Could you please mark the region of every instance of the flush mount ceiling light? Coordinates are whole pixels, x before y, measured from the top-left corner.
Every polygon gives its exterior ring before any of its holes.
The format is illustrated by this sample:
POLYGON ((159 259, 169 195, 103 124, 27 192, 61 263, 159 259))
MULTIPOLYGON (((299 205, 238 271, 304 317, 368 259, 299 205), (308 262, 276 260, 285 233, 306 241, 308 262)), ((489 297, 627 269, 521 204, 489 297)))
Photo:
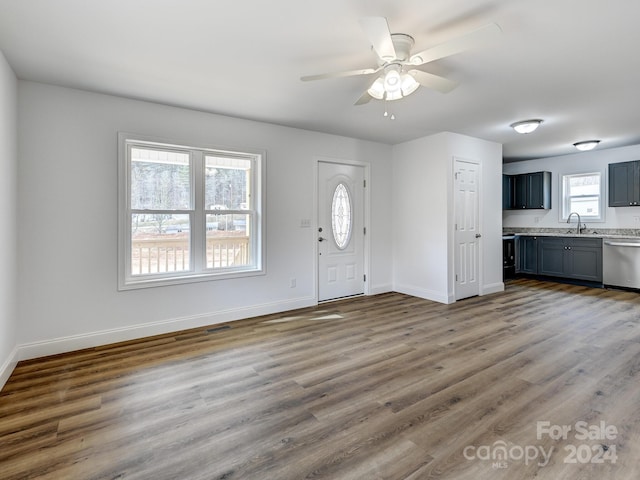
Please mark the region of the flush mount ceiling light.
POLYGON ((572 144, 579 150, 582 151, 586 151, 594 149, 600 142, 600 140, 589 140, 587 141, 583 141, 572 144))
POLYGON ((539 125, 544 121, 540 119, 531 119, 527 120, 516 122, 510 125, 516 132, 522 134, 526 134, 531 133, 537 129, 539 125))

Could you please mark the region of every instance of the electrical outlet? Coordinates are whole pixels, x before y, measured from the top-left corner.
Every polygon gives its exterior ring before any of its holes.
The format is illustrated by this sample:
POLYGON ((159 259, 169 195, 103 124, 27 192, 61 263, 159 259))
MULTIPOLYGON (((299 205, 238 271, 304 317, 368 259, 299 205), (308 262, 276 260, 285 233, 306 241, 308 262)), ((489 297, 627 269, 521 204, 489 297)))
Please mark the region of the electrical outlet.
POLYGON ((640 216, 634 216, 634 220, 636 224, 640 224, 640 216))
POLYGON ((537 224, 539 223, 540 219, 540 217, 536 217, 538 216, 534 217, 534 223, 537 224))
POLYGON ((296 288, 296 284, 297 284, 296 278, 291 278, 290 281, 290 288, 296 288))
POLYGON ((303 228, 310 228, 311 224, 311 220, 309 219, 301 219, 300 222, 300 227, 303 228))

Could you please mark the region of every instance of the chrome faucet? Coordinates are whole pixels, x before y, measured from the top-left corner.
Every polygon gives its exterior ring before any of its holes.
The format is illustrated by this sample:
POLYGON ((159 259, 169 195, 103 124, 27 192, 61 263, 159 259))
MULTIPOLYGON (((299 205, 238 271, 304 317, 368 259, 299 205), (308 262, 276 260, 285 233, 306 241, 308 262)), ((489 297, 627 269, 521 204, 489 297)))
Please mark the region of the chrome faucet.
POLYGON ((586 226, 582 227, 581 224, 581 219, 580 215, 576 212, 571 212, 568 217, 567 222, 568 223, 570 223, 571 218, 573 215, 577 215, 578 219, 577 227, 576 232, 578 234, 580 234, 582 228, 586 228, 586 226))

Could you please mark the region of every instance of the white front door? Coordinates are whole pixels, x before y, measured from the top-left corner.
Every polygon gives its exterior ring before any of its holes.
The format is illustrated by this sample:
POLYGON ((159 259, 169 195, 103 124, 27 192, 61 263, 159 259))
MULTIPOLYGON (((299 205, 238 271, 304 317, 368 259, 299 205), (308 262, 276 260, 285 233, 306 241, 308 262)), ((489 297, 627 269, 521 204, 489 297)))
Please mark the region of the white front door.
POLYGON ((479 260, 481 233, 479 229, 479 164, 467 161, 456 159, 454 163, 454 180, 455 198, 454 202, 455 218, 455 300, 474 296, 479 294, 479 260))
POLYGON ((318 248, 318 301, 324 301, 364 293, 365 280, 364 263, 364 168, 359 166, 326 162, 318 162, 318 230, 317 234, 318 248))

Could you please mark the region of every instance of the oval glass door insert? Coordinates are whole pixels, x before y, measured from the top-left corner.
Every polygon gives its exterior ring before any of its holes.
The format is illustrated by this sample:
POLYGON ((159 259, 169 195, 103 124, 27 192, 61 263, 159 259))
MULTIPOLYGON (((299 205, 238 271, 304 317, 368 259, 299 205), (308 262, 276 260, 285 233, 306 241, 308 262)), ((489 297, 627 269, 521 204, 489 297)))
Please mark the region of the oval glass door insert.
POLYGON ((336 187, 333 195, 331 211, 333 236, 337 247, 342 250, 349 244, 352 228, 352 211, 350 195, 345 183, 339 183, 336 187))

